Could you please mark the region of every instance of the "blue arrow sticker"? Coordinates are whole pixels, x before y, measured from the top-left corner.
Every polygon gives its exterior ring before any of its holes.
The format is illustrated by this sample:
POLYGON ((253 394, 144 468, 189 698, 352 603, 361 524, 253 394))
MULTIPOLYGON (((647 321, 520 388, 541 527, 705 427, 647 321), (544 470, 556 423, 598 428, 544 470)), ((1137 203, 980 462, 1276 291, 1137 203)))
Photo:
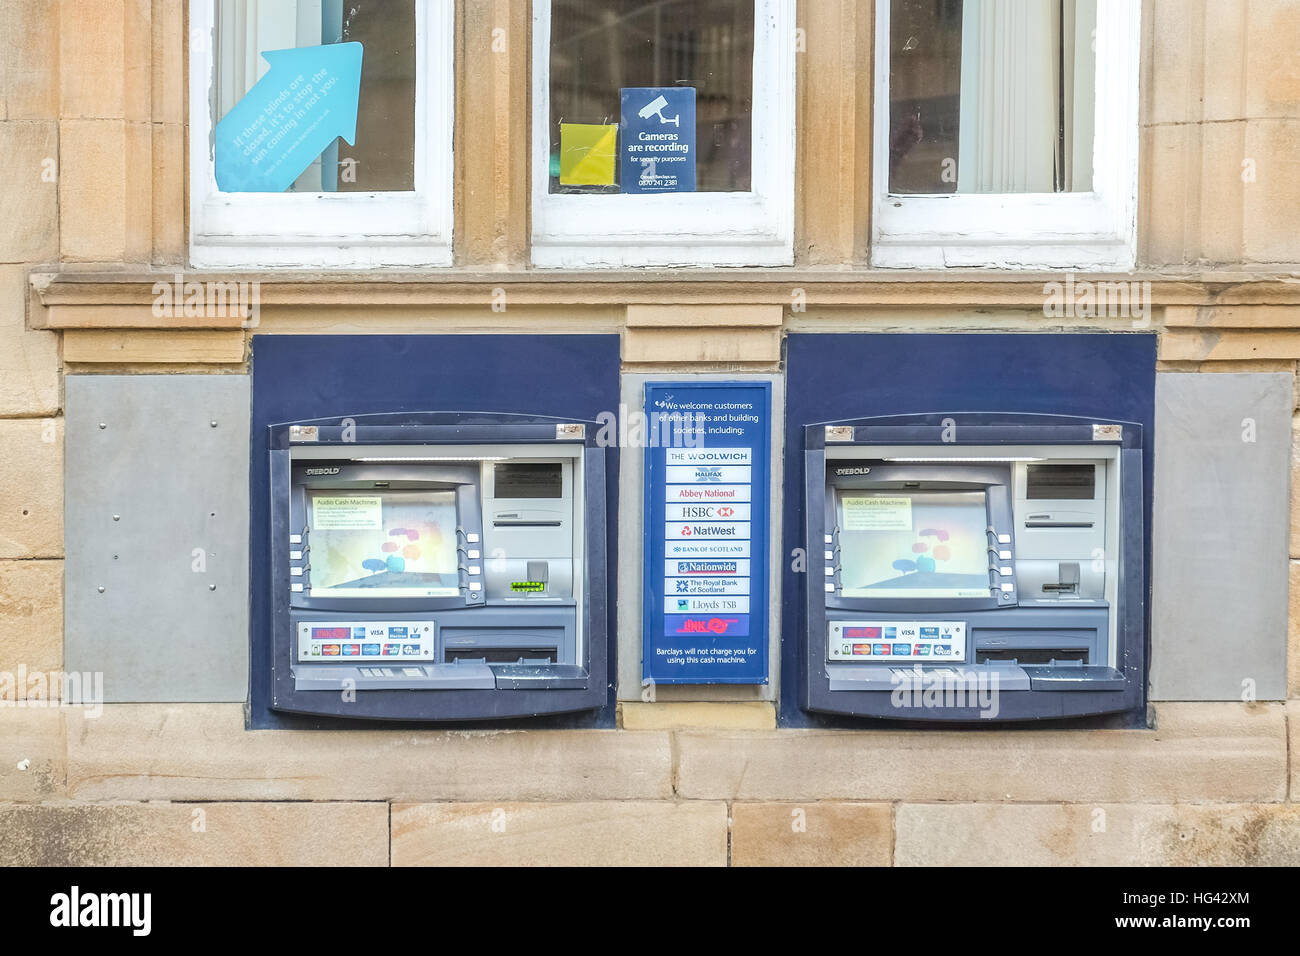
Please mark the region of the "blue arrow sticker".
POLYGON ((322 152, 340 136, 351 146, 355 141, 363 49, 359 42, 342 43, 262 52, 271 68, 217 125, 215 131, 215 176, 219 190, 226 192, 282 192, 288 189, 322 152))

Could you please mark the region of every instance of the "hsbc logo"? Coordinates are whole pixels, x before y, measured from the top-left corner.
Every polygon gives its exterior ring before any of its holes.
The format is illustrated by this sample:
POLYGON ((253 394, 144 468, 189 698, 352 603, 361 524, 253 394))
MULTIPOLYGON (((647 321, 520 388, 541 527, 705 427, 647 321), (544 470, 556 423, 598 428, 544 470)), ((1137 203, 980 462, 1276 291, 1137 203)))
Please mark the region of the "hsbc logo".
POLYGON ((724 519, 733 518, 737 513, 737 509, 728 505, 720 506, 697 504, 679 506, 677 513, 679 517, 687 519, 724 519))

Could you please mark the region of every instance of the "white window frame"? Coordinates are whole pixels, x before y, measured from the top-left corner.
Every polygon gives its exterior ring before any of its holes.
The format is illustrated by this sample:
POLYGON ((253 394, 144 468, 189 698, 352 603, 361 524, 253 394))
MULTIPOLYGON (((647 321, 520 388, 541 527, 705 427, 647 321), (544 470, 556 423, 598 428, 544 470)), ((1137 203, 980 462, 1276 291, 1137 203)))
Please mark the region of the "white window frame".
POLYGON ((454 77, 454 0, 416 0, 416 56, 414 190, 397 192, 223 193, 216 188, 211 138, 214 125, 210 97, 215 78, 214 50, 217 0, 190 0, 190 85, 189 98, 190 148, 190 263, 193 268, 320 268, 435 267, 452 265, 454 77))
POLYGON ((795 128, 795 0, 755 0, 754 66, 752 96, 751 191, 650 194, 550 194, 550 116, 549 83, 551 0, 533 0, 532 262, 538 267, 563 268, 673 266, 773 266, 793 264, 795 128))
POLYGON ((1093 192, 1071 193, 979 194, 924 196, 890 194, 888 190, 890 2, 877 0, 874 97, 873 200, 871 264, 876 267, 931 269, 958 268, 1132 270, 1135 264, 1138 169, 1138 89, 1141 6, 1136 0, 1097 0, 1096 79, 1093 192))

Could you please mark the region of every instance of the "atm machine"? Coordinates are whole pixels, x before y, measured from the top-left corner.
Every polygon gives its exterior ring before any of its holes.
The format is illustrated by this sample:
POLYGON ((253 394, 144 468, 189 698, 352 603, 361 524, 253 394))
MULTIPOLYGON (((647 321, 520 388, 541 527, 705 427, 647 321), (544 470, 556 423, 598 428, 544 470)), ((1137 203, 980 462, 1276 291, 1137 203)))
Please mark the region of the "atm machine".
POLYGON ((843 715, 942 721, 1024 720, 1130 711, 1144 706, 1145 618, 1142 426, 1128 422, 1032 414, 967 413, 877 417, 810 425, 805 428, 805 506, 810 559, 801 704, 809 711, 843 715))
POLYGON ((595 444, 595 423, 497 413, 423 413, 302 421, 271 425, 269 462, 272 518, 272 709, 306 714, 401 720, 458 721, 509 718, 598 709, 607 702, 607 676, 606 479, 609 452, 595 444))

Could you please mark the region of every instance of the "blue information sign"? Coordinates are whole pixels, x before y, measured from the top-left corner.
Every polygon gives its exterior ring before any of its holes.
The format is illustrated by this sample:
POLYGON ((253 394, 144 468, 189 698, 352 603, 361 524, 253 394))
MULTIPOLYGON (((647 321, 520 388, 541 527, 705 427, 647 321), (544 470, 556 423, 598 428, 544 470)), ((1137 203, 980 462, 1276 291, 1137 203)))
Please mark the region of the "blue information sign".
POLYGON ((696 90, 690 87, 667 87, 663 88, 622 88, 621 93, 620 181, 622 193, 637 194, 696 191, 696 90))
POLYGON ((263 52, 271 68, 214 128, 214 173, 219 190, 226 192, 284 192, 340 135, 352 146, 355 142, 363 52, 362 43, 343 43, 263 52))
POLYGON ((645 408, 651 445, 646 449, 644 482, 643 679, 666 684, 765 684, 768 680, 768 591, 771 386, 768 382, 654 383, 645 385, 645 408))

